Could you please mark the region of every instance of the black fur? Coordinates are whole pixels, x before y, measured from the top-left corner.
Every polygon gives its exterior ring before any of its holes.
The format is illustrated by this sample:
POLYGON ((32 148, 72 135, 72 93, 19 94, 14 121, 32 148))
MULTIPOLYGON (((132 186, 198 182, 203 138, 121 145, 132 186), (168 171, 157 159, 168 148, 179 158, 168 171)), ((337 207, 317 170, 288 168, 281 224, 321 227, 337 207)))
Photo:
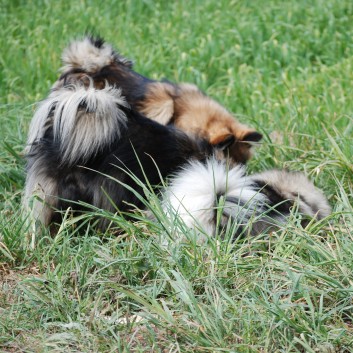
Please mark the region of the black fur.
POLYGON ((99 49, 103 47, 104 42, 103 38, 97 36, 89 35, 88 36, 88 37, 92 44, 99 49))
MULTIPOLYGON (((58 152, 58 142, 54 142, 52 127, 48 128, 43 138, 33 144, 27 157, 27 171, 36 161, 40 160, 40 167, 47 178, 54 179, 57 183, 57 193, 58 201, 56 207, 58 211, 66 210, 69 206, 75 211, 81 211, 85 208, 79 206, 77 202, 86 203, 108 211, 114 211, 115 206, 121 211, 127 211, 132 208, 131 204, 137 207, 143 206, 141 201, 130 191, 118 182, 124 183, 143 196, 143 190, 126 171, 130 171, 140 180, 145 183, 145 173, 150 184, 155 187, 164 179, 178 169, 187 161, 194 158, 202 161, 214 152, 212 146, 206 141, 192 139, 182 132, 172 127, 164 126, 144 117, 135 111, 122 107, 128 118, 127 126, 121 137, 106 146, 87 162, 80 160, 73 166, 69 165, 58 152), (107 175, 119 181, 111 180, 107 175)), ((52 213, 52 217, 49 222, 61 222, 61 212, 52 213)))
POLYGON ((266 196, 268 201, 267 207, 270 210, 266 212, 266 215, 271 218, 280 215, 278 214, 285 215, 289 215, 290 211, 294 204, 294 200, 289 200, 285 198, 271 186, 262 181, 255 181, 255 187, 258 191, 266 196))

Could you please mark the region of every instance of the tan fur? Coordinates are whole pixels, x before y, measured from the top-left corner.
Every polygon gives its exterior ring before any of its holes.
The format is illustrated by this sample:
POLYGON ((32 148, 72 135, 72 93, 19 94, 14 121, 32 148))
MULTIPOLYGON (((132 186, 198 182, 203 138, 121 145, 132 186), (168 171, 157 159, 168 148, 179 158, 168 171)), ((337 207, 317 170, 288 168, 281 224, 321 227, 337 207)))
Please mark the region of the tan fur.
POLYGON ((221 143, 230 136, 234 136, 237 142, 229 148, 229 153, 237 162, 244 162, 251 157, 251 144, 243 140, 247 135, 257 131, 242 124, 223 107, 215 101, 201 92, 195 85, 184 83, 177 85, 173 85, 166 82, 157 82, 149 84, 145 98, 138 105, 138 109, 149 118, 163 124, 173 123, 177 127, 187 133, 199 136, 209 140, 211 144, 216 145, 221 143))
POLYGON ((161 82, 157 82, 150 85, 146 97, 138 106, 140 112, 149 118, 158 122, 164 125, 168 124, 174 113, 174 101, 172 97, 175 93, 175 90, 173 86, 161 82))

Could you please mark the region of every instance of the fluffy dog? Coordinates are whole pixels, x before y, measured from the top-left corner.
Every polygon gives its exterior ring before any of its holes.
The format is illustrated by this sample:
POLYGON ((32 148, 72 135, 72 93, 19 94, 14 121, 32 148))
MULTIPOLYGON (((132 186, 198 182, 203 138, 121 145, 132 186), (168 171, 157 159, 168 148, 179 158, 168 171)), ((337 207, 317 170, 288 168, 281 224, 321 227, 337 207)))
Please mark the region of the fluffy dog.
POLYGON ((172 124, 185 132, 208 140, 212 145, 221 147, 228 146, 226 153, 237 162, 245 163, 251 156, 251 146, 262 138, 261 134, 237 121, 224 107, 200 91, 194 84, 175 84, 168 82, 160 82, 149 79, 135 72, 132 67, 132 62, 124 58, 113 49, 111 45, 100 39, 85 37, 84 39, 72 42, 64 51, 62 56, 64 65, 62 69, 62 75, 53 87, 58 88, 75 82, 84 80, 87 75, 93 80, 94 88, 104 88, 107 81, 111 86, 120 87, 123 95, 131 106, 147 117, 164 125, 172 124))
MULTIPOLYGON (((203 233, 214 234, 217 230, 217 209, 221 198, 223 202, 220 227, 224 227, 230 218, 239 225, 236 235, 255 215, 257 219, 250 234, 257 234, 277 222, 285 222, 290 214, 290 208, 297 202, 300 213, 319 218, 329 215, 330 209, 324 196, 301 174, 278 171, 270 171, 247 177, 242 166, 238 165, 229 169, 226 160, 217 158, 218 150, 207 141, 193 138, 170 126, 160 125, 129 108, 119 89, 109 86, 99 90, 90 85, 71 85, 53 90, 40 105, 32 121, 28 138, 27 171, 25 194, 25 204, 31 208, 35 219, 47 226, 53 222, 61 222, 62 211, 70 207, 74 212, 84 211, 84 202, 108 211, 126 211, 134 206, 141 207, 144 203, 135 193, 139 193, 143 198, 144 190, 134 177, 155 187, 163 179, 171 177, 170 185, 161 195, 164 210, 167 214, 178 213, 188 226, 200 229, 203 233)), ((101 222, 102 229, 106 227, 106 222, 101 222)))
MULTIPOLYGON (((297 203, 299 212, 307 216, 321 218, 330 214, 330 208, 323 194, 301 174, 277 171, 271 171, 250 176, 245 175, 244 166, 238 165, 231 167, 221 154, 233 144, 232 139, 227 139, 221 144, 214 145, 199 136, 190 136, 172 126, 160 124, 145 117, 130 107, 116 82, 112 85, 96 79, 97 67, 104 68, 112 61, 128 68, 129 64, 116 54, 111 58, 111 49, 99 43, 93 46, 89 39, 83 67, 81 51, 77 60, 84 69, 64 66, 65 73, 54 86, 47 98, 41 102, 32 120, 28 137, 27 156, 27 173, 24 202, 27 208, 31 210, 34 218, 46 226, 61 221, 62 212, 69 208, 75 213, 85 211, 84 203, 109 211, 124 211, 143 206, 144 188, 135 178, 156 188, 161 181, 170 178, 170 186, 160 194, 165 213, 179 214, 187 226, 200 229, 202 233, 213 234, 218 231, 217 226, 225 227, 229 219, 239 225, 236 235, 255 216, 251 234, 262 232, 277 222, 284 223, 288 218, 291 207, 297 203), (221 207, 221 222, 217 221, 217 207, 221 207), (106 58, 101 51, 103 47, 106 51, 106 58)), ((108 223, 102 222, 100 227, 105 228, 108 223)), ((71 57, 70 62, 75 63, 75 59, 71 57)))
POLYGON ((134 193, 129 191, 129 187, 143 195, 143 191, 129 172, 146 183, 145 172, 149 183, 156 185, 186 162, 194 158, 201 161, 214 153, 213 147, 206 141, 198 139, 194 140, 175 128, 161 125, 128 108, 120 90, 110 86, 97 90, 92 86, 70 85, 52 91, 48 97, 40 105, 32 121, 28 138, 27 159, 27 175, 25 193, 25 204, 29 205, 33 195, 36 195, 32 208, 34 218, 46 226, 55 221, 60 221, 60 214, 54 210, 64 210, 70 207, 78 212, 82 209, 76 202, 88 203, 103 209, 112 211, 116 207, 123 212, 133 205, 141 207, 142 203, 134 193))

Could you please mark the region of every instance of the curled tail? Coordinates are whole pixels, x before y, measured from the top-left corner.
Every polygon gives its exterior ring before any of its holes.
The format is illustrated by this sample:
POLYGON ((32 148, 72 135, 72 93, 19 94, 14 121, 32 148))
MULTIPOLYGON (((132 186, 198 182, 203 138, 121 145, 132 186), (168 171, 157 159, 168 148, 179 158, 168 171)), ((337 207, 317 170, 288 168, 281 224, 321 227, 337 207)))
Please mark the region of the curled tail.
POLYGON ((63 66, 61 70, 64 74, 69 71, 74 70, 92 74, 113 63, 119 63, 132 69, 132 61, 125 58, 115 51, 112 46, 99 37, 87 36, 79 40, 75 40, 70 43, 66 49, 64 49, 62 56, 63 66))

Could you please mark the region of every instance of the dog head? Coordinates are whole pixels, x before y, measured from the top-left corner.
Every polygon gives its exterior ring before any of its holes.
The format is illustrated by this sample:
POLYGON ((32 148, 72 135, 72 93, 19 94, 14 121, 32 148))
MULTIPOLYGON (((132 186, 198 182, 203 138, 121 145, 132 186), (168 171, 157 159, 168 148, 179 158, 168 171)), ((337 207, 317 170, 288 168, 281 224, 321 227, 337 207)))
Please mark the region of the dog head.
POLYGON ((180 129, 190 134, 197 135, 206 139, 213 145, 222 150, 236 162, 244 163, 251 157, 253 144, 262 140, 262 134, 251 128, 241 123, 224 108, 218 103, 203 93, 195 86, 191 84, 185 84, 175 85, 168 82, 155 82, 147 85, 147 91, 143 100, 138 105, 140 111, 148 117, 162 124, 173 124, 180 129))

